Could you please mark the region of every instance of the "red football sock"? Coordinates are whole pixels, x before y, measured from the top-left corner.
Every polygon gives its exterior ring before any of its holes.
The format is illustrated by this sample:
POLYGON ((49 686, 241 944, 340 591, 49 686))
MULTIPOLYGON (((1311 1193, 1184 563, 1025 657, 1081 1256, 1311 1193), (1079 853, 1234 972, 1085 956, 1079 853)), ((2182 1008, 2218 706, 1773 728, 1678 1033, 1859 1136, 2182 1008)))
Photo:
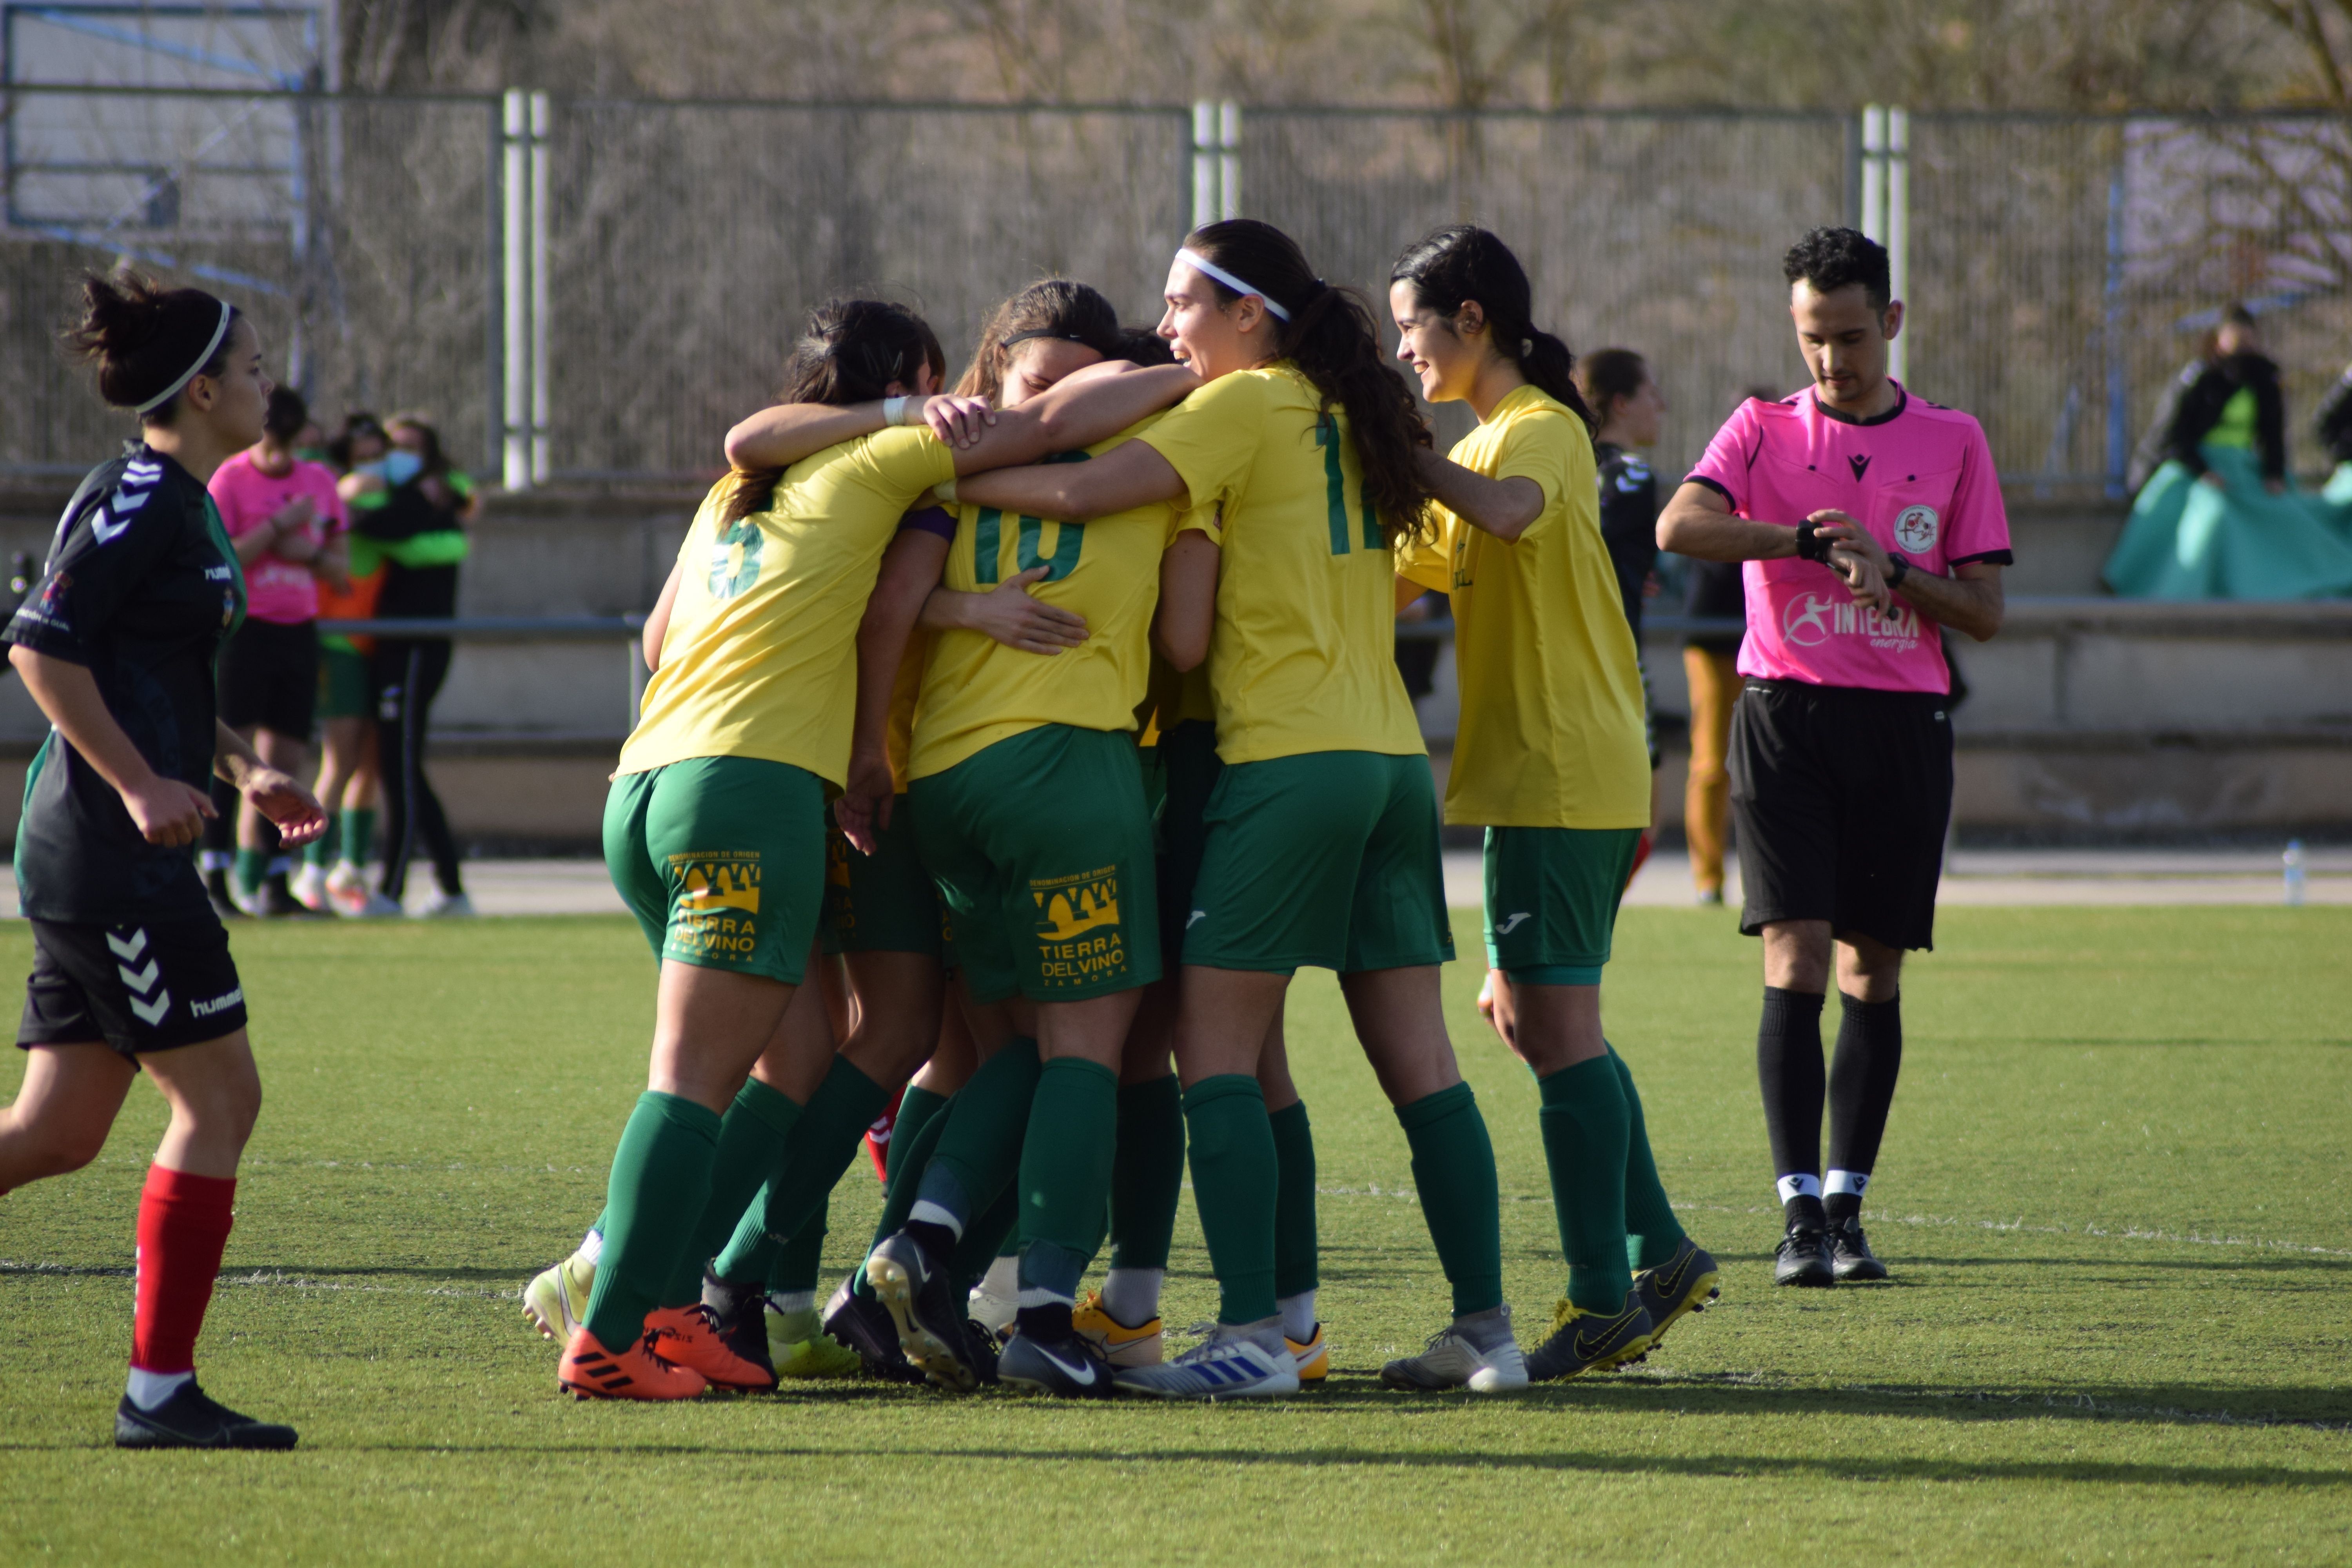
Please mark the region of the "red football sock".
POLYGON ((193 1371, 193 1352, 204 1321, 231 1226, 236 1180, 197 1175, 152 1164, 143 1189, 139 1215, 134 1338, 131 1366, 162 1374, 193 1371))

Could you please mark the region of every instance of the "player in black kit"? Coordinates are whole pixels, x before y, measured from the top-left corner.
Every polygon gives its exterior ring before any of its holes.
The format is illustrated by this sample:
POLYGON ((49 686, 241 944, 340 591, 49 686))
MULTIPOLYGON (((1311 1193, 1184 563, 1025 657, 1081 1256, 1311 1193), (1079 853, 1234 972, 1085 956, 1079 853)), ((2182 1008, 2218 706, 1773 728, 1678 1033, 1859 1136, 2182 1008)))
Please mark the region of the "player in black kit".
POLYGON ((53 728, 33 763, 16 852, 16 877, 36 948, 17 1044, 30 1055, 19 1096, 0 1116, 0 1192, 85 1166, 100 1151, 133 1080, 144 1068, 171 1106, 171 1120, 146 1178, 139 1213, 135 1326, 128 1388, 117 1411, 118 1446, 290 1448, 293 1428, 257 1422, 211 1401, 194 1383, 193 1355, 231 1223, 235 1177, 261 1097, 239 977, 194 858, 215 771, 298 846, 325 830, 325 816, 307 790, 261 760, 215 716, 215 656, 244 615, 245 580, 205 486, 222 461, 258 440, 270 386, 253 323, 213 295, 126 275, 85 280, 83 320, 68 342, 95 364, 106 401, 141 416, 143 437, 84 479, 60 521, 40 577, 5 630, 11 662, 53 728))

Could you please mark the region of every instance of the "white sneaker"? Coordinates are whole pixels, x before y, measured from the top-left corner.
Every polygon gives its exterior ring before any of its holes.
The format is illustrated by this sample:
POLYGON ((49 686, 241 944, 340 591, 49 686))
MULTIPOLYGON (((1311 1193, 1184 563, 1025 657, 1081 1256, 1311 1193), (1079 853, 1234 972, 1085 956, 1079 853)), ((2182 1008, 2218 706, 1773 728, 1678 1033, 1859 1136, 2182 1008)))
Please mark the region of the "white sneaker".
POLYGON ((355 879, 338 888, 331 872, 328 883, 328 901, 337 914, 351 919, 380 919, 400 917, 404 912, 400 906, 362 880, 355 879))
POLYGON ((1391 1387, 1427 1391, 1463 1387, 1480 1394, 1512 1391, 1528 1387, 1529 1382, 1523 1353, 1509 1331, 1509 1308, 1500 1308, 1503 1338, 1485 1350, 1473 1343, 1457 1322, 1430 1337, 1423 1354, 1387 1363, 1381 1373, 1382 1382, 1391 1387))
POLYGON ((1301 1387, 1293 1358, 1283 1342, 1278 1323, 1271 1328, 1272 1345, 1265 1343, 1265 1330, 1235 1330, 1221 1324, 1212 1337, 1170 1362, 1141 1367, 1117 1369, 1114 1380, 1116 1388, 1161 1398, 1207 1400, 1296 1394, 1301 1387))
POLYGON ((543 1337, 566 1344, 583 1321, 587 1302, 595 1279, 596 1266, 576 1253, 539 1274, 524 1287, 521 1295, 524 1313, 543 1337))
POLYGON ((447 894, 436 889, 416 910, 416 919, 441 919, 471 918, 476 912, 467 894, 447 894))
POLYGON ((316 912, 331 912, 327 889, 328 873, 325 868, 306 860, 290 880, 289 887, 294 898, 306 908, 316 912))

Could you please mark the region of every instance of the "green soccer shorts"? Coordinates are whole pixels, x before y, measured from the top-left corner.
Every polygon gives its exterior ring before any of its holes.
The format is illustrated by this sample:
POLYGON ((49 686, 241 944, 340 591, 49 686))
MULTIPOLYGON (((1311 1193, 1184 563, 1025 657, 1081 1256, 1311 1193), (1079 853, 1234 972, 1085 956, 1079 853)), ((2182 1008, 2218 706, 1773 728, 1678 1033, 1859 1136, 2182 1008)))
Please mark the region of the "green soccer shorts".
POLYGON ((877 832, 877 852, 869 856, 859 852, 836 827, 828 831, 826 880, 822 942, 824 952, 906 952, 942 956, 945 915, 940 894, 918 854, 911 797, 903 794, 895 797, 890 824, 877 832))
POLYGON ((1515 982, 1532 984, 1597 985, 1611 954, 1614 921, 1643 831, 1637 828, 1488 827, 1484 852, 1486 942, 1490 967, 1505 970, 1515 982))
POLYGON ((315 715, 320 721, 369 715, 371 709, 369 699, 369 663, 367 658, 345 647, 333 646, 341 638, 322 639, 319 662, 319 689, 315 715))
POLYGON ((1224 766, 1206 802, 1202 858, 1186 920, 1183 963, 1217 968, 1288 973, 1307 965, 1349 973, 1441 963, 1454 957, 1444 897, 1436 802, 1427 757, 1348 751, 1308 753, 1224 766))
POLYGON ((825 805, 822 781, 803 768, 761 759, 725 756, 688 759, 614 780, 602 829, 608 872, 658 957, 799 984, 818 928, 824 889, 825 805))
POLYGON ((1163 794, 1159 811, 1158 906, 1163 969, 1171 973, 1181 962, 1186 926, 1205 847, 1207 803, 1224 765, 1216 754, 1213 722, 1191 720, 1162 734, 1157 752, 1163 794))
POLYGON ((1129 734, 1048 724, 999 741, 948 770, 912 782, 918 847, 950 911, 955 957, 972 999, 986 1004, 1021 994, 1037 1002, 1074 1001, 1145 985, 1161 975, 1150 822, 1136 747, 1129 734))

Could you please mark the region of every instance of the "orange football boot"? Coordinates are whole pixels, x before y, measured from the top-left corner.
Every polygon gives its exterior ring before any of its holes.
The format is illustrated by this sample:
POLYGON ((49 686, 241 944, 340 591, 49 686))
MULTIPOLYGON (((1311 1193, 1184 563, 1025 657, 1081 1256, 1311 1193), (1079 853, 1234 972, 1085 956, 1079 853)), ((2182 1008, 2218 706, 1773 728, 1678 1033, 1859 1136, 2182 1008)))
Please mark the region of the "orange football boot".
POLYGON ((649 1331, 617 1352, 607 1350, 584 1324, 574 1330, 562 1355, 558 1387, 582 1399, 601 1398, 648 1400, 672 1400, 696 1397, 705 1391, 709 1381, 698 1372, 672 1364, 654 1352, 655 1334, 649 1331))
POLYGON ((699 1373, 712 1384, 730 1389, 764 1392, 773 1390, 777 1383, 773 1370, 744 1357, 729 1346, 719 1332, 710 1310, 699 1301, 685 1307, 655 1310, 644 1320, 658 1357, 699 1373))

